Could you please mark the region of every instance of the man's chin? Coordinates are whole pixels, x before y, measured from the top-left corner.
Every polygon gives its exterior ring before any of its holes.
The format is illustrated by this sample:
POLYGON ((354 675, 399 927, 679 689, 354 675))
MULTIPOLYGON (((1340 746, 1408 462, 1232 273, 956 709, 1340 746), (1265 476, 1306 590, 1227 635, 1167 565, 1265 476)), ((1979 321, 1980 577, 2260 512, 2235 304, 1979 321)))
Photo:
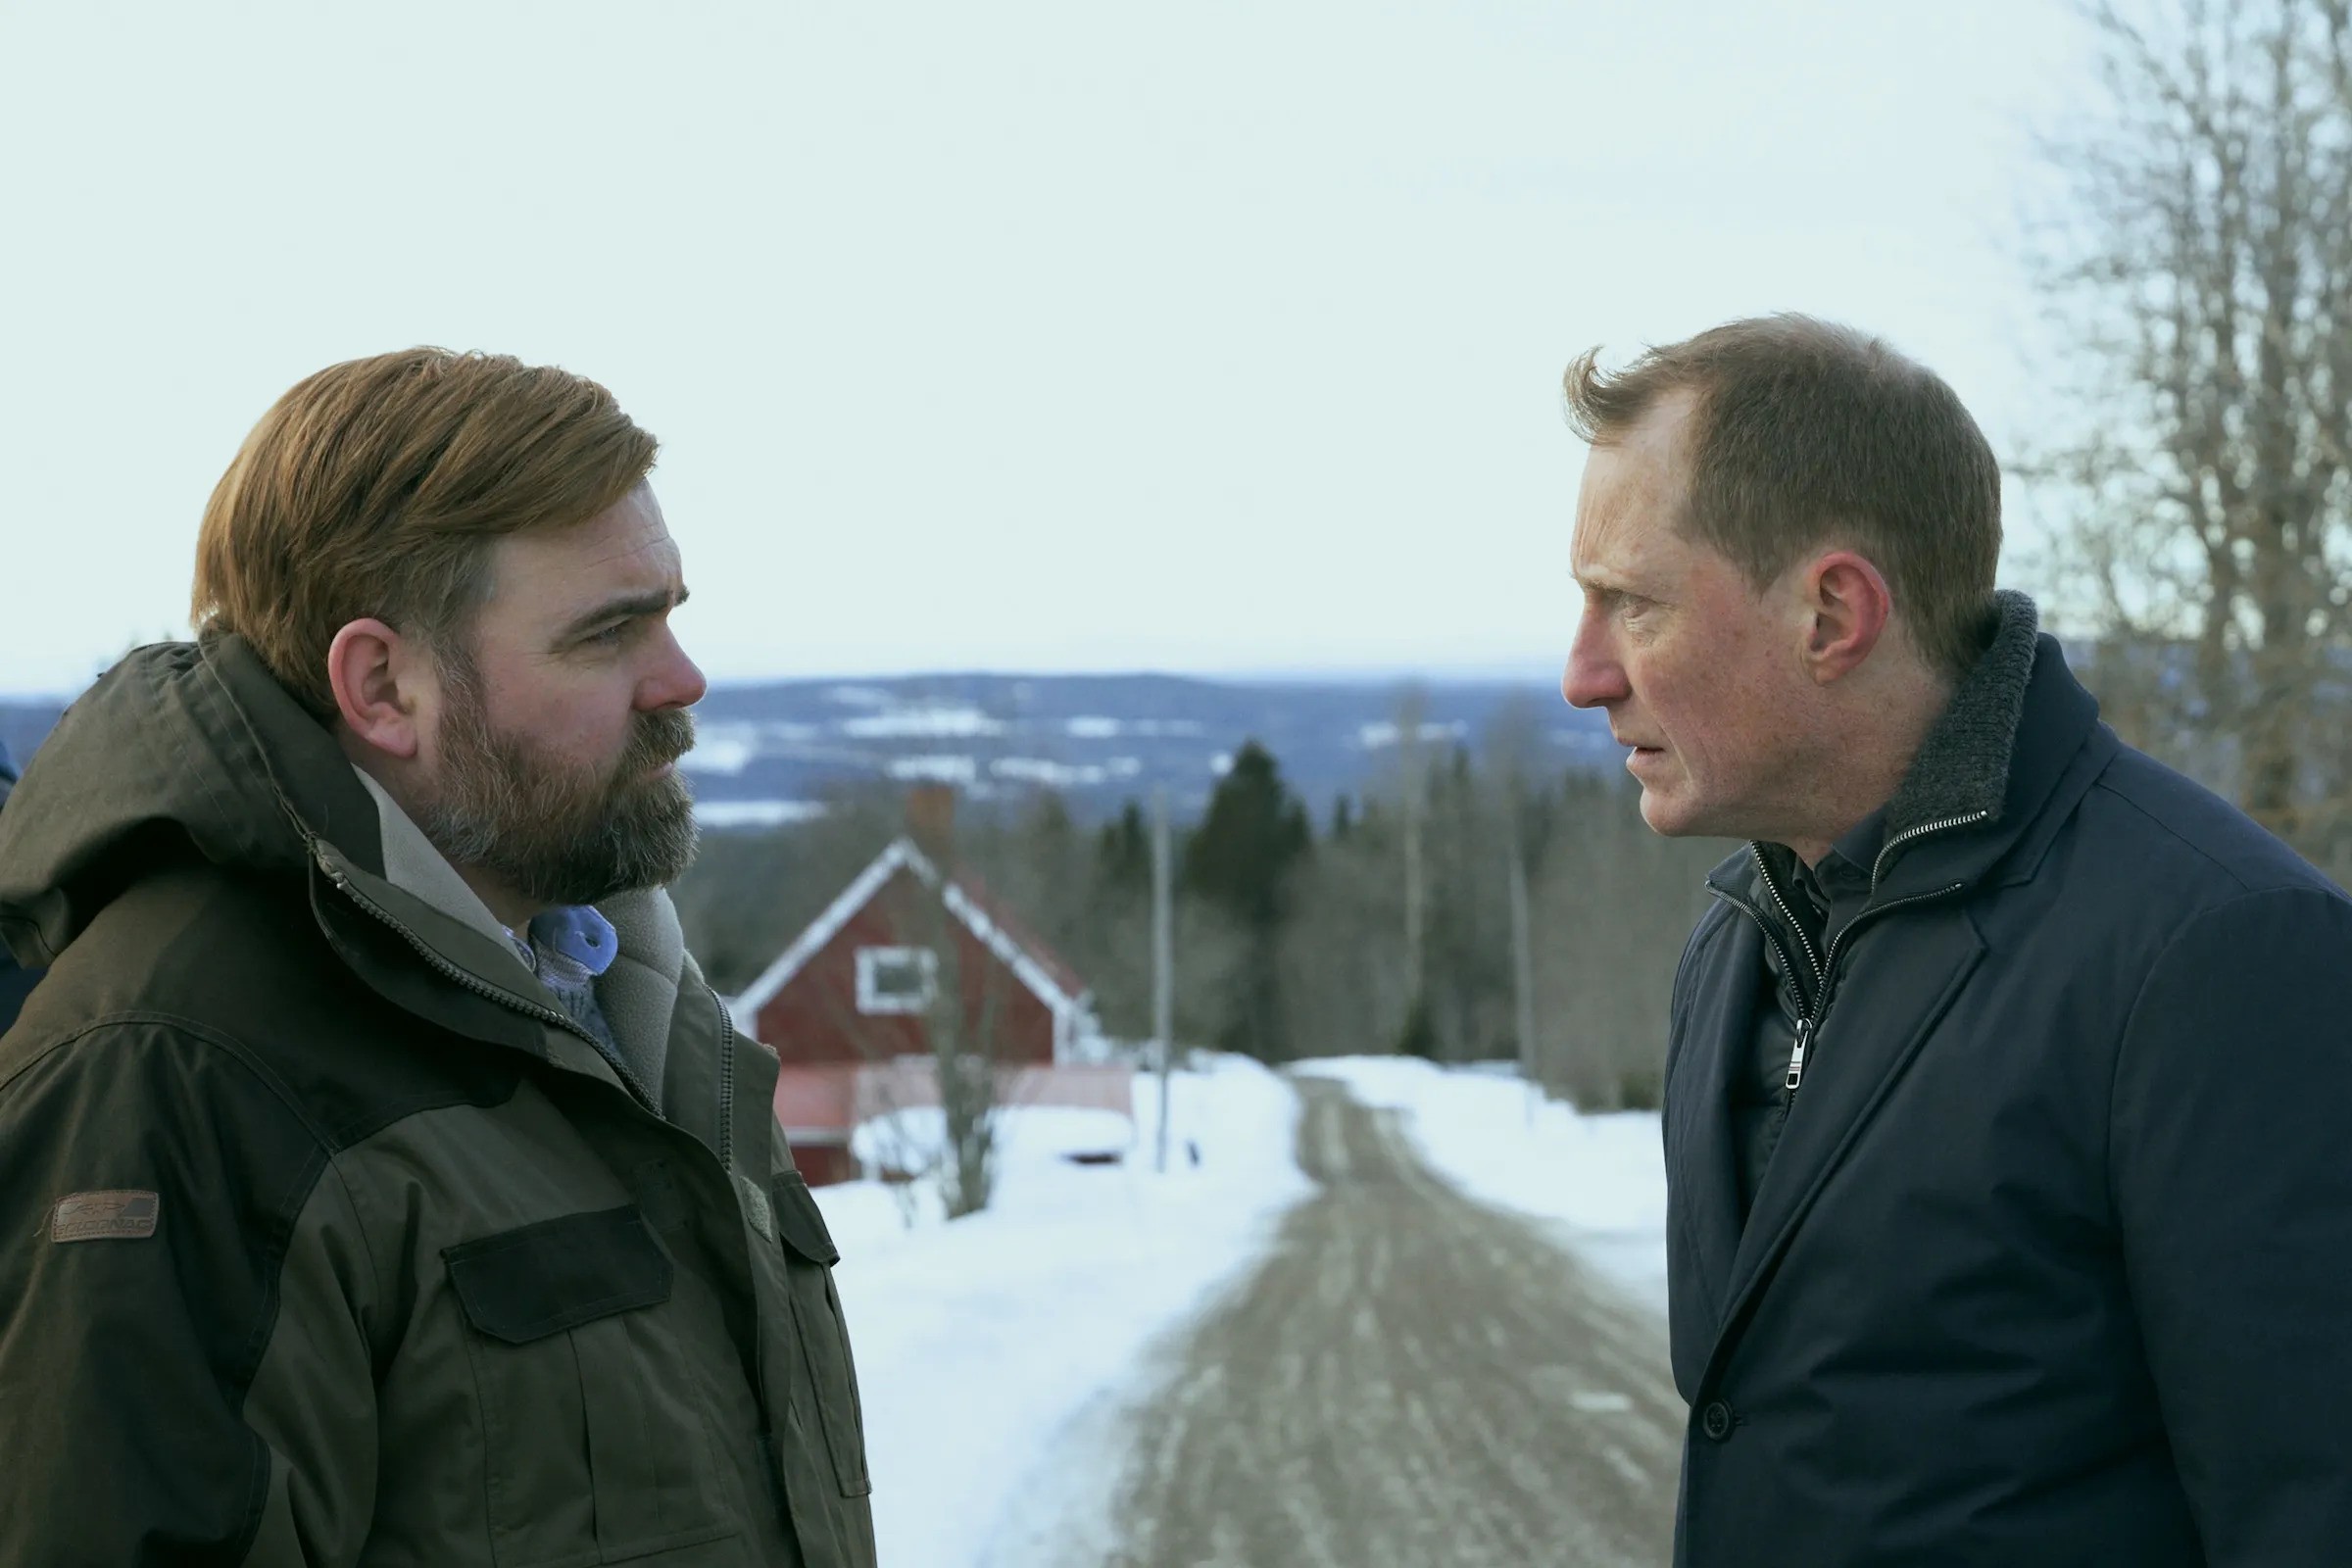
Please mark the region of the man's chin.
POLYGON ((620 895, 665 887, 676 880, 692 862, 699 845, 699 829, 693 815, 691 799, 673 779, 666 787, 645 792, 606 818, 596 830, 575 837, 568 847, 535 859, 522 883, 539 902, 561 905, 594 905, 620 895))
POLYGON ((1640 808, 1643 821, 1653 832, 1666 837, 1689 836, 1699 831, 1690 803, 1669 787, 1644 783, 1642 787, 1640 808))
POLYGON ((630 874, 627 886, 613 889, 615 893, 666 886, 677 879, 691 865, 699 848, 699 827, 694 814, 692 798, 682 779, 673 774, 658 782, 629 822, 619 828, 620 839, 631 845, 633 853, 626 858, 630 874))

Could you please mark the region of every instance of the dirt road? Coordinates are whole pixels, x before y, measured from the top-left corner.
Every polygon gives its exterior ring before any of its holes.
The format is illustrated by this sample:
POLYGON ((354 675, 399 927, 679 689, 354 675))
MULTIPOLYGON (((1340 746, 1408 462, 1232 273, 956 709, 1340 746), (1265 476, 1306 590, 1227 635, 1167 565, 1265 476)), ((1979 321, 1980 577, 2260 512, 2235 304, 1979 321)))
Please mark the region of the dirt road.
POLYGON ((1199 1326, 1170 1388, 1134 1421, 1127 1472, 1114 1512, 1123 1541, 1102 1568, 1533 1568, 1663 1563, 1668 1555, 1684 1408, 1666 1378, 1662 1325, 1596 1283, 1528 1224, 1471 1201, 1424 1171, 1389 1113, 1369 1111, 1329 1082, 1303 1078, 1298 1160, 1322 1190, 1289 1215, 1274 1253, 1249 1286, 1199 1326))

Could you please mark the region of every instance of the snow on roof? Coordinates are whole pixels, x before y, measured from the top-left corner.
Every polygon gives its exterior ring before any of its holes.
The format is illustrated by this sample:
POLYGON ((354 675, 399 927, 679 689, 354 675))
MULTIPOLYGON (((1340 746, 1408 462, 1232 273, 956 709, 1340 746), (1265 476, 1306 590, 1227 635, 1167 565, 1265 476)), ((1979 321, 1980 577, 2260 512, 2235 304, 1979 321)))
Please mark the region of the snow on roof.
POLYGON ((907 837, 901 837, 888 846, 731 1004, 739 1026, 751 1028, 759 1011, 868 904, 901 868, 909 870, 928 887, 941 892, 944 905, 1056 1015, 1084 1014, 1088 1004, 1088 989, 1062 959, 1024 928, 967 872, 944 879, 940 870, 907 837))

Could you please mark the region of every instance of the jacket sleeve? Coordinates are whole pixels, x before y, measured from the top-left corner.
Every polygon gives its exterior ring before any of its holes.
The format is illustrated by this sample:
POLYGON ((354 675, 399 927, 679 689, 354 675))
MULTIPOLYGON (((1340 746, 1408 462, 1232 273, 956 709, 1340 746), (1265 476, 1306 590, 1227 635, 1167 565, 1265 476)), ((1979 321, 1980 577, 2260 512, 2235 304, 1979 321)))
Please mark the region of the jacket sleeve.
POLYGON ((2352 1563, 2352 1427, 2339 1405, 2352 1383, 2352 904, 2313 888, 2251 893, 2196 917, 2159 958, 2133 1008, 2118 1060, 2111 1116, 2111 1176, 2131 1291, 2174 1458, 2212 1565, 2352 1563))
POLYGON ((239 1564, 300 1568, 356 1561, 372 1507, 375 1423, 364 1317, 371 1277, 346 1196, 321 1145, 283 1098, 229 1047, 164 1022, 113 1022, 39 1053, 0 1086, 0 1411, 8 1462, 0 1467, 0 1563, 239 1564))

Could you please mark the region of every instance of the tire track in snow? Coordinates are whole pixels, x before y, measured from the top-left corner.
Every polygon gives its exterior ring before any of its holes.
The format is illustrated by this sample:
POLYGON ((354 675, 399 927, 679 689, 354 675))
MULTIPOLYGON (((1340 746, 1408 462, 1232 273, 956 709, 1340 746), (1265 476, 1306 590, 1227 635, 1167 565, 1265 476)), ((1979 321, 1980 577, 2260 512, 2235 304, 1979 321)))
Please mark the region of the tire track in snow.
POLYGON ((1125 1417, 1127 1458, 1113 1512, 1122 1541, 1060 1557, 1066 1568, 1604 1568, 1667 1560, 1685 1409, 1666 1379, 1663 1324, 1586 1273, 1533 1225, 1472 1201, 1423 1168, 1391 1113, 1367 1110, 1335 1082, 1300 1079, 1299 1163, 1322 1190, 1289 1215, 1260 1272, 1194 1327, 1158 1396, 1125 1417))

